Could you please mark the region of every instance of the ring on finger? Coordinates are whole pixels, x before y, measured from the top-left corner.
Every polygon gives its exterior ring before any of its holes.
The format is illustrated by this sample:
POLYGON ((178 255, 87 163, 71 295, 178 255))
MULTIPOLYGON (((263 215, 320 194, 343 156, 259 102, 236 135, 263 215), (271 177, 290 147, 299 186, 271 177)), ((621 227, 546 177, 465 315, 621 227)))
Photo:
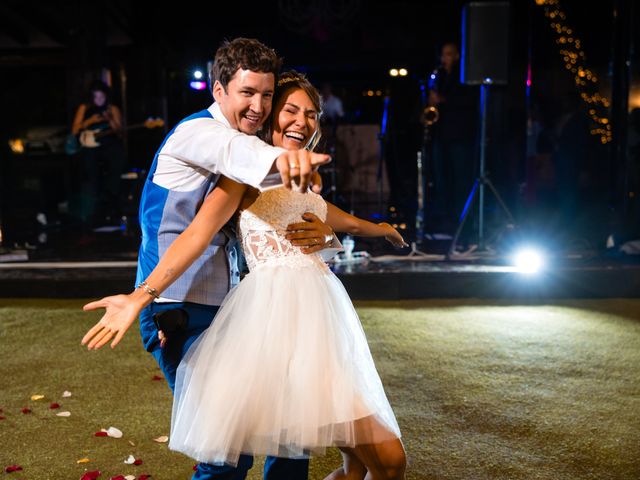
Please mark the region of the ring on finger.
POLYGON ((290 169, 299 169, 299 165, 294 163, 290 163, 290 169))

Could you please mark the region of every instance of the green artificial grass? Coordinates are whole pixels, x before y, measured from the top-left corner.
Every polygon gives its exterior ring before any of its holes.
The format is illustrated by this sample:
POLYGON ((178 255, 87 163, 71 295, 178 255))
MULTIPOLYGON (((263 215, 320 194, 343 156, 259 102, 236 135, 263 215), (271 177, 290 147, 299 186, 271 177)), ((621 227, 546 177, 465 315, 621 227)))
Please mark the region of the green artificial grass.
MULTIPOLYGON (((407 479, 469 479, 632 480, 640 477, 640 299, 560 301, 547 305, 518 305, 475 300, 356 303, 377 365, 401 427, 409 461, 407 479)), ((88 352, 78 342, 101 315, 81 312, 82 300, 0 300, 0 417, 0 468, 19 463, 24 471, 1 475, 14 479, 79 479, 86 470, 101 470, 101 478, 148 473, 155 480, 189 478, 194 461, 168 450, 167 444, 152 439, 169 433, 171 396, 165 382, 152 379, 161 374, 152 357, 143 350, 138 333, 134 328, 117 348, 88 352), (111 425, 123 431, 123 438, 95 437, 94 433, 111 425), (123 464, 129 454, 144 461, 138 466, 123 464), (69 418, 55 416, 60 411, 72 412, 69 418), (58 410, 48 408, 53 401, 61 404, 58 410), (73 393, 68 399, 61 396, 65 389, 73 393), (23 415, 21 408, 29 407, 33 412, 23 415), (34 394, 46 396, 33 402, 34 394), (89 463, 75 463, 89 457, 89 463)), ((340 464, 340 454, 334 448, 324 457, 312 459, 309 479, 320 479, 340 464)), ((249 479, 261 479, 262 459, 257 459, 249 479)))

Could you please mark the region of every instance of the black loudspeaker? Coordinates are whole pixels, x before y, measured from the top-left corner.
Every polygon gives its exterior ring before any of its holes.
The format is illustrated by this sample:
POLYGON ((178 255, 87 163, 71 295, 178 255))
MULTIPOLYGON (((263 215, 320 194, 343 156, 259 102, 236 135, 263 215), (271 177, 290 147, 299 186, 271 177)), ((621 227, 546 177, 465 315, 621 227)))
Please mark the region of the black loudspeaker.
POLYGON ((461 82, 470 85, 489 84, 506 85, 508 78, 509 22, 509 2, 470 2, 463 7, 462 22, 461 82))

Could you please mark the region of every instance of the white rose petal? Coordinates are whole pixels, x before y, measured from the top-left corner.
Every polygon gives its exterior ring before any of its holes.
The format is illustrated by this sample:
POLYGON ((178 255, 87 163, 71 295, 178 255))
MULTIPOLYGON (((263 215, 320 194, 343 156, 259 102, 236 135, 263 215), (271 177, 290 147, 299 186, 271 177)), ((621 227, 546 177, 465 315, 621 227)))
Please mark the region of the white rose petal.
POLYGON ((68 411, 63 411, 58 413, 57 412, 56 416, 63 417, 68 417, 72 414, 68 411))
POLYGON ((107 435, 110 437, 117 438, 121 438, 123 435, 122 431, 114 427, 109 427, 106 431, 107 435))
POLYGON ((63 398, 67 398, 72 396, 72 393, 68 391, 64 391, 62 395, 63 398))
POLYGON ((134 480, 137 478, 133 475, 128 475, 124 477, 125 479, 126 480, 134 480))
POLYGON ((160 443, 165 443, 168 441, 169 437, 165 435, 158 437, 154 439, 155 442, 160 443))
POLYGON ((125 460, 124 461, 125 464, 133 464, 135 461, 135 457, 133 455, 129 455, 127 459, 125 460))

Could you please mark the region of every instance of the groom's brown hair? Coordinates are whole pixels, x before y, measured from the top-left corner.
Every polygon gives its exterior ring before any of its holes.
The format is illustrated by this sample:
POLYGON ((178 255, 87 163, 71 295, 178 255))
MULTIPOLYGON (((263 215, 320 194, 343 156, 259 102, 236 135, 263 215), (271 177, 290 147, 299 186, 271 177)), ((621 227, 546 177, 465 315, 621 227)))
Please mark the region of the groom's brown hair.
POLYGON ((268 47, 256 39, 240 38, 232 40, 225 40, 216 53, 214 62, 211 68, 210 75, 210 79, 212 87, 216 80, 219 81, 226 91, 227 85, 239 69, 247 70, 264 73, 273 73, 276 82, 282 63, 282 59, 278 56, 274 50, 268 47))

